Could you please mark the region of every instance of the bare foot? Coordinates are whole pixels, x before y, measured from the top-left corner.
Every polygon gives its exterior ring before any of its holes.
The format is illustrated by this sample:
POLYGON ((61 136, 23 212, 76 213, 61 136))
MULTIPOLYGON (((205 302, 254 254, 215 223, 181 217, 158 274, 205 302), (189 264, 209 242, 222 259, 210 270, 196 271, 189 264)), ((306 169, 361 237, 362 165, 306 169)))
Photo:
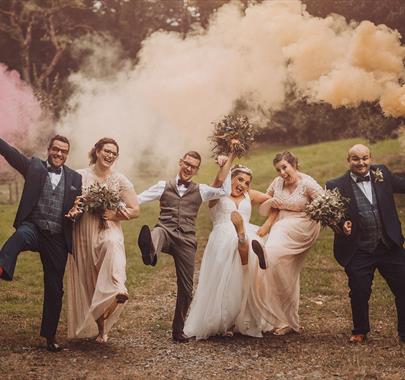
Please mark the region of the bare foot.
POLYGON ((303 329, 302 328, 297 332, 289 326, 285 326, 285 327, 275 329, 273 333, 275 335, 279 336, 283 336, 288 334, 297 333, 301 333, 301 332, 303 329))
POLYGON ((96 342, 102 344, 103 344, 107 343, 108 339, 108 336, 105 334, 99 334, 96 339, 96 342))

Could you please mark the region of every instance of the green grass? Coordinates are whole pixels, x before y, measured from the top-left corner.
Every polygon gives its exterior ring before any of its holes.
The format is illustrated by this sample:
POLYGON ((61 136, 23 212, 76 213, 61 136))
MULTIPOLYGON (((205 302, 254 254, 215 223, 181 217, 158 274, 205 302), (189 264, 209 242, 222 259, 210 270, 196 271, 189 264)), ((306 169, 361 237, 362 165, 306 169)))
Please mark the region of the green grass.
MULTIPOLYGON (((15 282, 0 282, 0 318, 3 322, 0 326, 0 335, 6 344, 0 345, 0 352, 2 347, 18 347, 19 342, 14 345, 15 340, 23 337, 27 340, 36 339, 39 328, 42 305, 42 270, 38 254, 29 252, 20 254, 15 275, 15 282)), ((301 170, 317 179, 322 186, 327 179, 341 175, 346 169, 346 154, 348 147, 357 142, 366 142, 353 139, 329 142, 299 147, 261 146, 254 150, 249 157, 240 161, 253 169, 254 175, 252 187, 258 190, 264 191, 276 174, 271 161, 277 151, 290 148, 298 157, 301 170)), ((321 295, 339 298, 343 295, 342 302, 348 303, 345 278, 342 274, 342 270, 334 260, 332 254, 332 233, 325 229, 307 258, 301 279, 303 302, 305 306, 307 299, 321 295)), ((127 286, 130 293, 136 292, 136 288, 143 285, 153 269, 142 264, 136 243, 137 235, 142 224, 154 225, 158 215, 158 203, 143 205, 140 219, 123 223, 126 244, 127 260, 127 286)), ((394 140, 386 140, 371 146, 375 162, 389 162, 391 169, 399 169, 402 163, 393 159, 400 151, 399 141, 394 140)), ((377 274, 373 292, 372 305, 377 316, 393 312, 393 302, 391 294, 379 275, 377 274)), ((0 242, 4 242, 13 232, 12 224, 16 210, 16 205, 0 205, 0 242)), ((197 224, 199 247, 198 257, 200 258, 211 227, 207 206, 202 206, 197 224)), ((215 164, 206 160, 202 166, 196 180, 203 183, 210 183, 215 175, 217 168, 215 164)), ((398 197, 398 206, 401 219, 404 221, 405 199, 398 197)), ((163 254, 157 268, 170 264, 172 258, 163 254)), ((60 334, 63 334, 66 327, 65 312, 62 313, 60 334)), ((252 221, 257 224, 264 220, 254 213, 252 221)), ((157 178, 150 178, 151 185, 157 178)), ((138 193, 143 189, 137 189, 138 193)))

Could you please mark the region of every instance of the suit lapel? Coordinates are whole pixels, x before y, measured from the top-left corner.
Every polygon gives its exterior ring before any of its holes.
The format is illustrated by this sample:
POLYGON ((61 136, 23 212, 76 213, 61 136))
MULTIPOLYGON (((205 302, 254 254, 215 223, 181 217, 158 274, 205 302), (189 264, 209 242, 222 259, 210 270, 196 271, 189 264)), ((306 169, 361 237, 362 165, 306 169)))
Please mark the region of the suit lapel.
POLYGON ((39 184, 40 184, 39 188, 39 192, 41 192, 45 183, 46 179, 48 175, 46 161, 42 161, 42 162, 44 169, 45 170, 41 170, 40 174, 40 178, 39 184))
POLYGON ((352 187, 352 183, 353 181, 350 175, 351 174, 348 170, 343 178, 342 191, 343 189, 344 194, 341 194, 345 197, 347 197, 350 199, 349 204, 349 213, 351 217, 357 219, 358 211, 355 195, 352 187))
POLYGON ((377 182, 375 179, 375 173, 374 175, 375 167, 371 168, 370 169, 371 186, 373 187, 376 198, 377 207, 380 207, 380 205, 384 204, 385 200, 386 192, 384 191, 384 187, 385 187, 383 182, 377 182))
POLYGON ((69 192, 72 182, 72 175, 70 171, 64 166, 63 165, 64 185, 64 199, 63 204, 64 212, 67 212, 71 205, 73 200, 70 199, 69 195, 71 194, 70 191, 69 192))

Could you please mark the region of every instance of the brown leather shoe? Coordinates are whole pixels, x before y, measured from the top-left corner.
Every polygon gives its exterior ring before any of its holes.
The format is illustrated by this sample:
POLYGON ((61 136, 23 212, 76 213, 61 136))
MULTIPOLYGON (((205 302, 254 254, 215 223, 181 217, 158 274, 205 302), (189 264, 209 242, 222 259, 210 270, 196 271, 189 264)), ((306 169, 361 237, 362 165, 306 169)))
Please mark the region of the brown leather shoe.
POLYGON ((359 343, 365 343, 367 339, 367 335, 365 334, 354 334, 350 337, 349 342, 352 343, 356 344, 359 343))
POLYGON ((173 341, 179 343, 185 343, 189 342, 190 338, 187 336, 182 332, 180 333, 173 333, 172 336, 173 341))

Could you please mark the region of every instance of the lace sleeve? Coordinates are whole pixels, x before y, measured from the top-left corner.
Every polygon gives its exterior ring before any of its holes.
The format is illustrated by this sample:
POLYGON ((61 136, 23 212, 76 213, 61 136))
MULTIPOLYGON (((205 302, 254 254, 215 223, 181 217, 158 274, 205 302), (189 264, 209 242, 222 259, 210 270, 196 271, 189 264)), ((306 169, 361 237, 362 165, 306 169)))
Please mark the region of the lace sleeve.
POLYGON ((306 195, 309 199, 310 200, 312 200, 324 192, 324 190, 316 181, 316 180, 309 176, 307 176, 305 181, 306 195))
POLYGON ((271 183, 265 192, 271 196, 273 196, 275 191, 275 185, 279 177, 276 177, 271 183))
POLYGON ((122 174, 119 174, 118 180, 119 188, 119 192, 121 193, 125 191, 133 189, 134 187, 132 183, 127 177, 122 174))

